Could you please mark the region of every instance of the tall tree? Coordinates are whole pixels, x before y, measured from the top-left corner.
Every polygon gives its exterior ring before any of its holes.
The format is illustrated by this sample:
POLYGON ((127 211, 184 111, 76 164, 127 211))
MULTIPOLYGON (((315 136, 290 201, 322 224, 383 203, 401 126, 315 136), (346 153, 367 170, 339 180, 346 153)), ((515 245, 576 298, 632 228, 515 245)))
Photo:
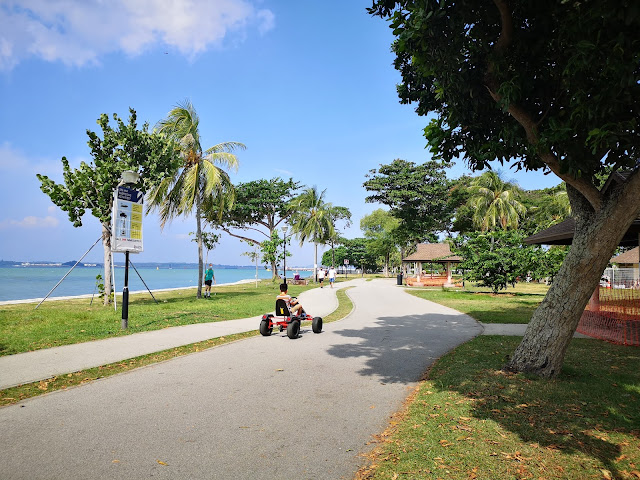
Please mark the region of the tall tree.
POLYGON ((473 180, 469 189, 470 196, 468 201, 470 206, 474 209, 473 221, 475 226, 484 232, 494 230, 498 227, 504 230, 510 228, 517 229, 521 218, 526 214, 526 207, 518 200, 521 193, 520 188, 513 184, 503 181, 497 172, 490 170, 473 180))
POLYGON ((204 151, 201 145, 198 114, 190 101, 187 100, 171 109, 166 118, 156 124, 157 131, 171 139, 179 146, 179 153, 183 162, 181 168, 177 170, 173 176, 166 178, 149 193, 147 211, 159 210, 162 228, 169 221, 178 216, 188 216, 195 211, 196 225, 196 240, 198 247, 198 260, 199 268, 197 298, 201 298, 203 276, 204 272, 203 261, 202 222, 203 212, 215 212, 218 216, 233 203, 234 189, 229 176, 225 169, 238 170, 238 160, 234 151, 246 148, 244 144, 236 142, 225 142, 215 145, 204 151))
POLYGON ((606 0, 595 2, 568 2, 549 0, 510 2, 506 0, 455 0, 442 2, 375 0, 369 13, 390 18, 394 36, 395 65, 403 78, 398 90, 402 103, 416 102, 418 115, 436 114, 424 131, 432 153, 446 161, 462 157, 473 169, 483 169, 493 160, 513 162, 517 168, 555 174, 566 183, 575 225, 572 247, 543 302, 534 313, 522 341, 511 358, 508 369, 555 377, 560 372, 565 353, 587 302, 618 243, 640 213, 640 134, 638 120, 640 113, 640 17, 635 3, 606 0), (598 188, 597 174, 607 169, 626 171, 606 188, 598 188))
POLYGON ((376 209, 370 214, 363 217, 360 222, 360 227, 364 234, 366 239, 370 241, 370 248, 375 254, 383 259, 384 269, 385 276, 389 277, 389 268, 390 258, 393 252, 397 250, 395 232, 400 222, 387 211, 382 209, 376 209))
MULTIPOLYGON (((231 208, 223 211, 221 216, 217 214, 206 216, 207 220, 213 225, 234 237, 248 242, 257 244, 270 250, 272 249, 271 243, 263 243, 273 241, 273 233, 275 229, 289 218, 292 212, 291 202, 299 188, 299 183, 291 179, 285 180, 277 177, 269 180, 263 179, 240 183, 235 186, 235 201, 231 208)), ((263 250, 263 258, 269 258, 272 270, 272 279, 277 276, 276 257, 263 250)))
POLYGON ((452 216, 452 208, 448 201, 448 193, 451 183, 446 177, 444 163, 436 161, 429 161, 419 165, 405 160, 397 159, 388 165, 382 165, 376 170, 371 170, 364 184, 366 190, 373 193, 366 197, 366 202, 377 202, 388 206, 390 213, 400 221, 398 231, 409 241, 415 243, 427 240, 435 240, 437 232, 445 231, 449 228, 452 216))
POLYGON ((481 232, 474 232, 456 237, 454 241, 454 250, 459 253, 465 260, 459 265, 465 272, 465 278, 478 282, 478 285, 490 287, 496 293, 502 289, 506 289, 509 284, 515 284, 517 277, 525 278, 527 274, 535 268, 535 260, 541 259, 538 254, 542 249, 538 246, 523 245, 523 234, 516 230, 498 230, 489 234, 481 232))
POLYGON ((326 242, 332 235, 334 231, 331 215, 331 205, 324 201, 326 190, 319 192, 316 186, 305 188, 302 194, 295 198, 292 202, 293 213, 290 222, 293 230, 300 242, 301 247, 305 241, 310 241, 314 243, 314 277, 317 282, 317 272, 318 262, 317 255, 318 245, 326 242))
POLYGON ((87 209, 100 221, 102 228, 102 241, 104 253, 104 301, 106 306, 110 301, 112 291, 111 270, 112 259, 111 248, 111 219, 114 191, 118 185, 123 171, 132 170, 140 173, 140 179, 134 187, 144 193, 166 177, 172 175, 179 164, 179 159, 171 142, 163 137, 149 133, 147 123, 138 129, 136 111, 130 108, 129 120, 127 124, 114 113, 115 129, 109 123, 109 117, 103 113, 97 121, 102 130, 102 138, 95 132, 87 130, 88 142, 93 160, 89 165, 82 161, 79 168, 71 168, 66 157, 62 157, 64 183, 58 184, 44 175, 36 175, 41 183, 41 190, 50 197, 53 203, 68 213, 68 217, 75 227, 82 227, 82 219, 87 209))
POLYGON ((554 187, 537 190, 526 191, 523 201, 527 209, 527 214, 520 228, 530 235, 538 232, 562 221, 571 216, 571 210, 565 184, 562 183, 554 187))
POLYGON ((331 247, 332 257, 331 265, 335 268, 334 246, 338 243, 340 243, 341 236, 341 232, 337 227, 338 222, 343 222, 345 228, 351 227, 351 212, 347 207, 337 206, 330 204, 328 208, 329 212, 330 221, 333 227, 333 231, 329 233, 328 242, 331 247))

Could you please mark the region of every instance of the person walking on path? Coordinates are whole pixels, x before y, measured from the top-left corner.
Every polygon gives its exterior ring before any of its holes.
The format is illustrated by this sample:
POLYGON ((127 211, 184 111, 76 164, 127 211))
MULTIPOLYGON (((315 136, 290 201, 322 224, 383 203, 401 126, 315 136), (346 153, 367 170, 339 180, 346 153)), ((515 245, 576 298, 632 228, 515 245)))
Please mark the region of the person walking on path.
POLYGON ((215 277, 213 267, 211 263, 210 263, 205 273, 205 298, 210 298, 210 294, 212 285, 212 283, 215 283, 215 277))
POLYGON ((321 267, 318 271, 317 276, 318 274, 318 280, 321 288, 323 288, 323 284, 325 276, 325 273, 324 268, 321 267))
POLYGON ((331 288, 332 288, 336 278, 336 272, 334 267, 333 266, 329 268, 328 275, 328 276, 331 288))

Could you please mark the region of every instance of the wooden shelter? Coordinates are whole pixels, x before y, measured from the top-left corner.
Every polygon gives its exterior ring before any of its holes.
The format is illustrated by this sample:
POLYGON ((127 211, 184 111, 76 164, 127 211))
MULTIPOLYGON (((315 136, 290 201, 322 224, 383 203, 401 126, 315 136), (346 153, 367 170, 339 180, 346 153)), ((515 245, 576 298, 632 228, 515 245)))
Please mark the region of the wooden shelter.
POLYGON ((638 268, 640 259, 640 247, 636 247, 612 258, 609 263, 615 263, 621 268, 638 268))
MULTIPOLYGON (((531 245, 571 245, 572 243, 575 230, 575 220, 571 217, 563 221, 524 239, 524 243, 531 245)), ((636 218, 631 225, 618 245, 622 246, 636 246, 639 244, 640 230, 640 218, 636 218)))
MULTIPOLYGON (((618 344, 640 346, 640 290, 636 288, 628 289, 616 289, 609 285, 599 285, 595 290, 578 324, 577 332, 618 344)), ((544 245, 568 245, 572 244, 575 228, 575 221, 570 218, 525 239, 524 243, 531 245, 537 244, 544 245)), ((619 243, 620 246, 638 246, 640 242, 640 218, 636 218, 633 222, 619 243)), ((640 253, 640 248, 636 248, 611 259, 611 263, 631 263, 638 265, 640 253)))
POLYGON ((426 243, 424 244, 418 244, 416 252, 402 259, 402 264, 412 264, 417 265, 416 272, 416 277, 407 277, 407 285, 413 285, 411 284, 426 286, 436 285, 453 286, 451 272, 451 266, 456 265, 463 261, 462 257, 456 255, 451 252, 449 244, 445 243, 426 243), (422 267, 423 263, 435 263, 442 264, 445 268, 446 276, 432 276, 422 275, 422 267))

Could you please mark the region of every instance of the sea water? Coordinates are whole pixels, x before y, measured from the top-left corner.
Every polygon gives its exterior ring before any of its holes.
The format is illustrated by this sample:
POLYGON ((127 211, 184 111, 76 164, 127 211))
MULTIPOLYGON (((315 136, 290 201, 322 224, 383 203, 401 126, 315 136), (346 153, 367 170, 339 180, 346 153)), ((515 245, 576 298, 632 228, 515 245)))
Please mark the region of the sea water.
MULTIPOLYGON (((69 271, 71 267, 0 267, 0 301, 44 298, 49 292, 69 271)), ((140 277, 151 290, 186 287, 198 287, 198 267, 181 268, 155 267, 136 267, 139 274, 133 268, 129 268, 129 292, 146 291, 146 288, 140 277)), ((75 267, 51 294, 51 297, 62 297, 98 293, 96 275, 104 275, 103 267, 75 267)), ((216 284, 226 284, 244 280, 253 280, 256 276, 256 267, 237 267, 233 268, 214 268, 216 284)), ((115 271, 115 291, 121 293, 124 285, 124 267, 117 267, 115 271)), ((260 267, 257 273, 259 279, 271 279, 271 272, 260 267)))

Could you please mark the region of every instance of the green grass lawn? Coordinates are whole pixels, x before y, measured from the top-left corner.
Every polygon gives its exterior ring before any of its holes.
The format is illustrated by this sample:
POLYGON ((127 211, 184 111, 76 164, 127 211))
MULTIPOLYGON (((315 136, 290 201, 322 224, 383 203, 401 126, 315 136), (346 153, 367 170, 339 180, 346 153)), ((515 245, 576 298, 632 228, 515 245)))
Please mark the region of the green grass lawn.
MULTIPOLYGON (((520 341, 520 337, 480 336, 454 350, 437 361, 425 381, 420 384, 406 403, 406 409, 396 415, 387 431, 379 437, 381 445, 371 454, 371 465, 362 469, 356 477, 361 480, 404 479, 562 479, 577 480, 640 479, 640 349, 613 345, 597 340, 573 339, 568 350, 562 372, 557 379, 547 380, 521 374, 504 373, 501 369, 520 341)), ((547 289, 525 284, 514 290, 496 295, 482 292, 407 289, 412 294, 460 310, 484 322, 526 323, 547 289)))
POLYGON ((372 456, 373 466, 359 471, 358 479, 449 479, 453 480, 484 479, 640 479, 640 351, 636 348, 616 346, 593 340, 575 340, 570 344, 562 374, 556 379, 548 380, 506 373, 500 370, 507 356, 513 352, 520 339, 512 337, 481 336, 459 347, 439 360, 408 402, 407 409, 391 422, 392 427, 381 437, 383 443, 372 456))
POLYGON ((416 287, 406 289, 410 294, 450 307, 467 314, 479 321, 485 323, 510 323, 527 324, 533 312, 544 297, 548 289, 547 285, 537 284, 518 283, 515 288, 510 288, 495 295, 490 290, 467 286, 464 290, 454 289, 428 289, 416 287))
MULTIPOLYGON (((189 324, 211 322, 250 317, 273 310, 276 296, 279 292, 279 283, 263 279, 256 288, 255 283, 214 287, 216 294, 209 299, 195 299, 195 289, 178 290, 154 294, 159 303, 155 303, 148 293, 131 295, 129 306, 129 328, 125 331, 121 330, 121 311, 119 302, 117 312, 112 307, 104 307, 96 300, 90 306, 90 299, 61 300, 45 302, 35 311, 35 304, 0 305, 0 356, 105 338, 189 324)), ((289 293, 294 296, 314 286, 300 286, 290 285, 289 293)))

